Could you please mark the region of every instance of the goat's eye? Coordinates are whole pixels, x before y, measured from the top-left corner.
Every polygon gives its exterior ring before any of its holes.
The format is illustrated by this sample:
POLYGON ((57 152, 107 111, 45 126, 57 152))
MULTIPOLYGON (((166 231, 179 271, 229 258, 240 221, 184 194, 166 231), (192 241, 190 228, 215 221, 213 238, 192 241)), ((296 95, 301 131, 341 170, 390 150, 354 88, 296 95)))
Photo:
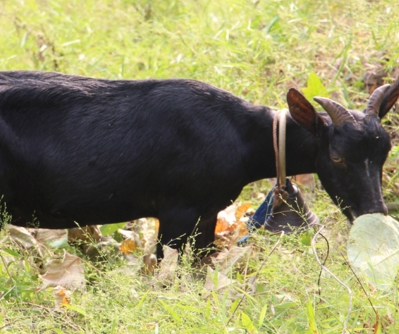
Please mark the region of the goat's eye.
POLYGON ((341 156, 335 155, 331 155, 331 158, 334 163, 343 163, 343 158, 341 156))

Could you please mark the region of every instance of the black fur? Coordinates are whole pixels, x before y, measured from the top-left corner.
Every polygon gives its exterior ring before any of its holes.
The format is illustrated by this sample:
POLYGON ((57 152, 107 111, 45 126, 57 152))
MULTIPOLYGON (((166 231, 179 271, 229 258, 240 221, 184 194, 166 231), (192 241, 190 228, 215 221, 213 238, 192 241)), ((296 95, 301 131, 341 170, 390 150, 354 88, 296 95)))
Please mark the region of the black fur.
MULTIPOLYGON (((28 226, 36 216, 38 226, 45 228, 68 228, 76 226, 75 221, 82 225, 103 224, 130 220, 142 217, 158 217, 160 221, 160 238, 162 245, 172 241, 173 247, 180 247, 194 230, 199 219, 196 247, 202 248, 212 243, 217 214, 235 199, 246 184, 256 180, 275 176, 275 166, 272 142, 272 119, 275 112, 267 107, 255 106, 227 92, 204 83, 190 80, 153 80, 139 81, 94 79, 53 73, 15 71, 0 73, 0 190, 15 225, 28 226)), ((321 150, 329 149, 327 144, 318 142, 313 135, 289 118, 288 123, 287 171, 289 175, 316 172, 321 150)), ((375 160, 380 169, 385 159, 389 140, 384 134, 381 157, 375 160)), ((349 182, 346 177, 341 193, 358 185, 352 175, 349 182)), ((163 255, 160 246, 157 255, 163 255)), ((327 182, 320 175, 323 185, 327 182)))

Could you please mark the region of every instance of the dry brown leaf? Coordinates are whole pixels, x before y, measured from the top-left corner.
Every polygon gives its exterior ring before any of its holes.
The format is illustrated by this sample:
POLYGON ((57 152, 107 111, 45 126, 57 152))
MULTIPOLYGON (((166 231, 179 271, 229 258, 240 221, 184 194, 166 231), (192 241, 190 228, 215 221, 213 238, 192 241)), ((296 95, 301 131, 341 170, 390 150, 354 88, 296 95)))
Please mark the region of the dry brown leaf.
POLYGON ((60 309, 66 305, 70 305, 70 301, 72 294, 72 292, 71 291, 66 289, 60 285, 55 287, 54 287, 53 291, 55 300, 55 307, 56 309, 60 309))
POLYGON ((234 282, 235 281, 229 278, 225 275, 219 272, 217 274, 217 278, 215 275, 215 270, 208 266, 207 269, 206 282, 205 280, 204 288, 209 291, 218 291, 228 286, 234 282))
POLYGON ((148 254, 144 256, 143 257, 143 261, 144 265, 142 270, 143 274, 148 275, 154 275, 155 269, 157 265, 157 259, 155 255, 156 254, 148 254))
MULTIPOLYGON (((208 266, 207 271, 206 280, 204 286, 204 293, 202 294, 203 298, 208 298, 211 294, 211 292, 220 292, 237 282, 229 278, 221 272, 215 273, 215 270, 208 266)), ((229 290, 229 298, 236 298, 237 294, 235 290, 229 290)))
POLYGON ((167 246, 163 246, 164 257, 162 261, 161 262, 159 270, 156 276, 158 280, 162 282, 163 283, 174 280, 176 276, 176 272, 178 261, 178 251, 167 246))
POLYGON ((7 225, 7 229, 10 236, 10 237, 20 245, 26 249, 27 249, 38 246, 38 242, 36 240, 32 235, 26 228, 12 225, 7 225))
POLYGON ((120 243, 119 243, 111 237, 102 237, 100 242, 95 245, 91 244, 83 246, 83 252, 89 257, 91 261, 95 262, 100 261, 111 261, 115 259, 120 253, 120 243))
POLYGON ((132 230, 130 230, 118 229, 118 233, 125 239, 122 243, 120 247, 120 252, 124 254, 128 254, 138 249, 144 250, 145 246, 146 240, 142 239, 139 234, 132 230))
POLYGON ((42 228, 38 229, 28 229, 38 242, 43 244, 47 244, 53 247, 53 245, 56 247, 60 245, 64 245, 67 244, 67 230, 63 229, 45 229, 42 228))
POLYGON ((215 244, 219 247, 226 247, 230 245, 235 243, 238 238, 238 234, 236 218, 236 208, 238 207, 234 204, 219 212, 217 217, 217 221, 215 229, 215 237, 216 239, 215 244))
POLYGON ((238 228, 237 226, 238 232, 238 237, 240 238, 245 236, 249 234, 249 232, 247 222, 239 221, 238 224, 238 228))
POLYGON ((128 254, 132 252, 138 248, 138 246, 135 240, 129 239, 127 239, 123 241, 120 247, 120 252, 123 254, 128 254))
POLYGON ((234 246, 229 249, 224 249, 220 252, 219 252, 217 256, 211 258, 213 264, 219 266, 219 270, 223 273, 230 271, 232 267, 242 261, 246 261, 252 249, 252 246, 242 247, 234 246))
POLYGON ((44 246, 37 241, 30 231, 26 228, 12 225, 7 225, 7 229, 9 233, 9 237, 21 247, 29 251, 34 256, 29 258, 29 262, 40 270, 42 265, 43 253, 44 246))
POLYGON ((130 222, 126 225, 126 229, 118 229, 118 233, 126 240, 131 240, 134 242, 126 242, 126 251, 139 249, 144 251, 144 253, 149 254, 153 253, 155 250, 153 246, 156 244, 156 238, 154 226, 155 221, 146 218, 142 218, 130 222))
POLYGON ((125 229, 118 230, 122 235, 125 239, 130 238, 135 240, 138 248, 144 250, 144 254, 151 254, 155 252, 156 245, 157 241, 157 230, 159 227, 159 221, 154 218, 142 218, 127 223, 125 229), (131 232, 136 234, 133 237, 127 233, 131 232))
POLYGON ((215 234, 218 235, 222 235, 230 233, 236 228, 236 224, 235 222, 231 224, 226 220, 223 218, 218 218, 217 221, 215 230, 215 234))
POLYGON ((78 244, 87 243, 85 244, 90 243, 94 241, 96 242, 100 241, 102 235, 101 231, 97 225, 93 225, 91 226, 87 226, 79 227, 68 229, 68 242, 72 244, 75 243, 80 243, 78 244))
POLYGON ((137 230, 135 229, 130 230, 122 229, 118 229, 117 233, 118 232, 124 239, 129 239, 138 240, 139 238, 139 233, 135 231, 137 230))
POLYGON ((217 220, 217 227, 216 225, 215 233, 219 233, 227 230, 231 230, 231 228, 230 227, 236 223, 236 216, 235 216, 237 205, 233 204, 218 213, 217 220))
POLYGON ((249 209, 251 205, 250 203, 246 203, 241 205, 236 209, 235 216, 235 218, 237 222, 240 221, 240 220, 248 209, 249 209))
POLYGON ((246 222, 248 217, 244 217, 245 212, 247 212, 250 207, 250 204, 245 204, 238 206, 234 204, 219 212, 218 215, 215 231, 216 245, 220 247, 227 247, 236 244, 238 238, 242 237, 248 234, 248 230, 246 222))
POLYGON ((74 255, 68 253, 64 250, 64 255, 62 259, 54 259, 48 262, 46 266, 47 270, 45 274, 40 276, 43 281, 43 284, 40 290, 44 290, 48 287, 55 287, 60 285, 65 288, 75 289, 84 287, 84 281, 85 279, 83 274, 84 270, 82 264, 82 262, 80 258, 74 255))

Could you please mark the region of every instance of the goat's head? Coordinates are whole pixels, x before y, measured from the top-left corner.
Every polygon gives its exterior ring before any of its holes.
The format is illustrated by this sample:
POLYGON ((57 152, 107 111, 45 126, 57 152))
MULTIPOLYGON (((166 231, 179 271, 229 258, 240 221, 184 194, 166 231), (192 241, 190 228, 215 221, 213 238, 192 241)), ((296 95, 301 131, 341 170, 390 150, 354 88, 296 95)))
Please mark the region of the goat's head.
POLYGON ((305 97, 295 89, 290 89, 287 95, 287 100, 292 118, 300 125, 312 133, 318 145, 315 167, 321 182, 329 195, 351 222, 358 216, 368 213, 388 213, 382 195, 381 183, 382 175, 382 168, 391 147, 390 138, 381 125, 381 120, 396 102, 399 96, 399 78, 392 86, 388 85, 377 88, 370 97, 367 107, 364 111, 349 111, 339 104, 327 98, 314 98, 315 101, 321 105, 328 115, 317 113, 313 107, 305 97))

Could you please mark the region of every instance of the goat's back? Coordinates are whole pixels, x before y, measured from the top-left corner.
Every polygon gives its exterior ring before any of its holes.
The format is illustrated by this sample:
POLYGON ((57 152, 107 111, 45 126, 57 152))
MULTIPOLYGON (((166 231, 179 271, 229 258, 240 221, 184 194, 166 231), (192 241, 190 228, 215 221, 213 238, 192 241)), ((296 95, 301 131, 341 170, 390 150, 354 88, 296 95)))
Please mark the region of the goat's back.
POLYGON ((82 224, 108 223, 146 216, 158 216, 160 211, 172 203, 178 207, 195 207, 200 215, 220 209, 236 197, 243 186, 250 181, 246 173, 245 160, 249 144, 244 135, 252 125, 251 113, 257 108, 225 91, 200 82, 188 80, 149 80, 139 81, 95 79, 51 73, 16 71, 12 72, 0 72, 0 159, 1 163, 0 188, 16 223, 22 225, 35 213, 42 227, 60 228, 74 226, 74 220, 82 224))

